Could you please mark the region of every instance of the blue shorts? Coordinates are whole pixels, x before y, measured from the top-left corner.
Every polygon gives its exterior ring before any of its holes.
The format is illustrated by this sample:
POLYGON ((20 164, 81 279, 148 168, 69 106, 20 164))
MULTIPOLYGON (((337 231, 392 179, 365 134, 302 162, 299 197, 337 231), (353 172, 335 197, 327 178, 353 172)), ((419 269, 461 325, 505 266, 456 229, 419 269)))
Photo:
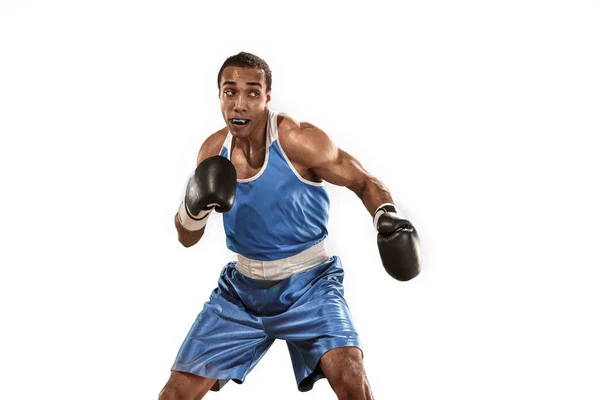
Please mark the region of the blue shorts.
POLYGON ((240 384, 263 356, 276 339, 286 339, 299 391, 310 391, 315 382, 325 376, 317 366, 323 354, 334 348, 349 346, 360 347, 359 338, 352 321, 348 306, 344 298, 343 279, 344 273, 339 257, 333 256, 326 262, 309 270, 280 281, 266 281, 249 278, 235 270, 236 262, 230 262, 223 268, 216 288, 191 328, 179 351, 172 369, 218 380, 212 390, 219 390, 229 379, 240 384))

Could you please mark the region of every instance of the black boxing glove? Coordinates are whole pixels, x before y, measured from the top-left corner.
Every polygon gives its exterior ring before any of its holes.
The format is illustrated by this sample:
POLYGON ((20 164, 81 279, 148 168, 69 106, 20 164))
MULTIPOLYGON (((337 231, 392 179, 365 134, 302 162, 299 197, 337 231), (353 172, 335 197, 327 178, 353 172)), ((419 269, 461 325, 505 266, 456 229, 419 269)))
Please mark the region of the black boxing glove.
POLYGON ((407 281, 417 276, 420 271, 421 255, 419 238, 415 227, 407 220, 402 218, 397 212, 393 204, 383 204, 376 210, 374 218, 374 224, 378 232, 377 242, 382 262, 385 269, 393 278, 402 281, 407 281))
POLYGON ((221 156, 214 156, 206 159, 198 165, 193 176, 189 180, 186 190, 185 198, 180 207, 179 217, 183 227, 189 230, 194 231, 202 229, 206 224, 209 214, 213 209, 221 213, 229 211, 232 207, 235 201, 237 178, 235 168, 231 162, 226 158, 221 156))

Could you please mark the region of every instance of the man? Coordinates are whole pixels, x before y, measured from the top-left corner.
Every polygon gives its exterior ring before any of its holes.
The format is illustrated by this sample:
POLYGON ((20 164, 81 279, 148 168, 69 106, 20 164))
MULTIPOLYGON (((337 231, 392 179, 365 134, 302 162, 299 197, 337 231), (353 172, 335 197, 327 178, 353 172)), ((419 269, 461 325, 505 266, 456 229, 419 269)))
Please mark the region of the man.
POLYGON ((398 280, 410 280, 420 272, 420 251, 417 233, 413 226, 396 211, 390 194, 381 182, 366 172, 355 158, 337 147, 323 131, 308 123, 299 123, 288 116, 275 113, 267 107, 271 97, 271 71, 263 60, 249 53, 241 53, 227 59, 217 75, 222 113, 227 126, 208 137, 200 148, 195 174, 190 178, 185 199, 175 217, 179 241, 186 247, 194 245, 203 236, 206 222, 213 210, 222 213, 228 248, 238 254, 238 260, 227 264, 221 273, 218 285, 194 323, 177 356, 168 382, 160 394, 159 399, 200 399, 210 390, 218 391, 229 379, 241 383, 277 338, 287 341, 299 390, 308 391, 318 379, 326 377, 339 399, 373 399, 363 366, 360 343, 343 294, 343 271, 339 257, 327 255, 326 243, 329 202, 323 181, 344 186, 356 193, 374 219, 382 261, 388 273, 398 280))

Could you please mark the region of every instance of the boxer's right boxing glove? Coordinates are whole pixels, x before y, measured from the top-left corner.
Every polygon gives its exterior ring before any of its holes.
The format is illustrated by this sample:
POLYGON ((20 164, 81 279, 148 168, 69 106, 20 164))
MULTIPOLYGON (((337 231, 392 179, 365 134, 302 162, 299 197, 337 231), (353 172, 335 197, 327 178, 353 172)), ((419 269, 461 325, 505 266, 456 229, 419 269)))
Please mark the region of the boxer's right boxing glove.
POLYGON ((210 212, 214 209, 220 213, 229 211, 234 204, 235 200, 237 177, 234 165, 227 158, 220 156, 214 156, 206 159, 198 165, 193 176, 189 180, 186 190, 185 198, 180 207, 179 216, 182 226, 188 230, 194 231, 202 229, 206 224, 210 212))

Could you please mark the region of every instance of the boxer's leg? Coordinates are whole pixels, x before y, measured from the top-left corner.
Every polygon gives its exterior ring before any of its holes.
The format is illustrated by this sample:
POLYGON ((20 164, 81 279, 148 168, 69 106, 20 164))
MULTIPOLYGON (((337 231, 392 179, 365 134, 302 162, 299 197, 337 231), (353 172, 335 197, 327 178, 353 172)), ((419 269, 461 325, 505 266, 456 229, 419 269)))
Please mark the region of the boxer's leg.
POLYGON ((319 363, 321 369, 337 396, 341 400, 372 400, 373 396, 364 370, 361 350, 355 347, 342 347, 333 349, 323 355, 319 363))
POLYGON ((172 371, 169 380, 160 393, 159 400, 195 400, 202 399, 205 395, 217 381, 216 379, 205 378, 203 377, 187 373, 172 371))
POLYGON ((209 390, 217 391, 230 380, 241 383, 270 347, 274 340, 268 336, 264 329, 261 319, 248 311, 239 297, 237 280, 235 276, 235 263, 230 263, 222 270, 217 289, 214 290, 190 329, 179 350, 172 368, 171 377, 159 399, 199 399, 209 390))
MULTIPOLYGON (((294 275, 285 281, 286 289, 278 294, 280 298, 290 299, 291 307, 281 314, 263 319, 267 331, 274 337, 285 340, 286 339, 299 391, 310 391, 315 382, 326 377, 320 365, 321 358, 332 350, 350 347, 354 349, 347 354, 353 355, 355 351, 362 356, 359 337, 351 317, 348 305, 344 297, 343 278, 344 274, 340 259, 333 256, 330 260, 310 270, 294 275)), ((332 379, 337 380, 332 371, 332 379)))

